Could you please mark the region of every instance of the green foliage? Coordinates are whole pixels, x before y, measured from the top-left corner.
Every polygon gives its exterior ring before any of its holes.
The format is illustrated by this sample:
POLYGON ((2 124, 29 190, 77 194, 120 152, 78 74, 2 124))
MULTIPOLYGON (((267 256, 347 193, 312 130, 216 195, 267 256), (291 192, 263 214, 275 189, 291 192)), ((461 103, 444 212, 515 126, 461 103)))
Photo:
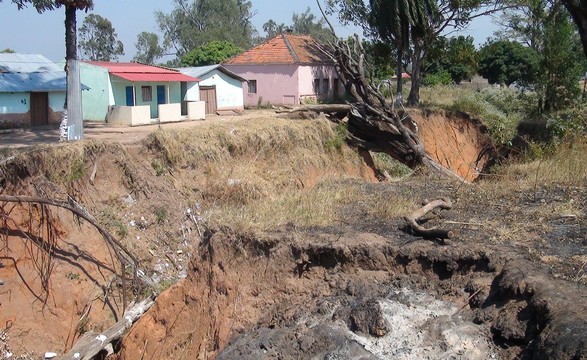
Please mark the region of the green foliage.
MULTIPOLYGON (((425 63, 424 67, 426 70, 425 79, 429 73, 436 74, 441 74, 448 73, 452 81, 457 84, 464 80, 468 80, 477 73, 478 65, 478 60, 473 37, 469 36, 460 36, 451 38, 439 37, 435 42, 425 63)), ((441 84, 449 84, 444 82, 441 84)))
POLYGON ((523 95, 509 89, 486 89, 484 91, 456 99, 450 110, 464 112, 481 117, 487 126, 494 141, 498 144, 505 144, 510 142, 516 134, 518 125, 521 121, 523 117, 523 106, 524 102, 520 99, 523 95))
POLYGON ((49 10, 53 10, 62 6, 74 6, 78 10, 88 10, 93 8, 93 0, 77 0, 73 2, 72 1, 56 0, 12 0, 12 2, 18 6, 19 10, 25 8, 29 3, 40 13, 49 10))
POLYGON ((80 279, 80 275, 76 273, 69 272, 64 276, 68 279, 71 280, 78 280, 80 279))
POLYGON ((151 163, 152 168, 155 170, 156 176, 160 176, 164 174, 167 170, 165 166, 162 162, 157 159, 153 159, 151 163))
POLYGON ((453 83, 453 79, 451 75, 448 70, 443 69, 438 72, 426 74, 423 80, 423 86, 427 86, 449 85, 453 83))
POLYGON ((379 171, 386 173, 393 178, 400 178, 412 174, 413 170, 408 167, 400 162, 389 155, 385 153, 373 153, 372 155, 375 166, 379 171))
POLYGON ((167 216, 167 212, 165 208, 161 207, 160 207, 156 209, 155 213, 156 221, 158 224, 162 224, 166 218, 167 216))
POLYGON ((111 22, 107 19, 95 14, 89 14, 84 20, 79 32, 79 47, 82 51, 87 59, 92 60, 107 61, 116 60, 119 55, 124 55, 124 48, 122 42, 117 39, 117 34, 111 22))
POLYGON ((568 109, 546 115, 546 127, 549 131, 550 135, 554 138, 562 139, 583 134, 587 128, 587 120, 585 116, 585 109, 574 107, 568 109))
POLYGON ((232 43, 227 41, 212 41, 198 48, 192 50, 183 56, 181 57, 180 66, 200 66, 218 64, 242 52, 243 50, 232 43))
POLYGON ((579 82, 586 67, 586 62, 581 50, 580 40, 577 31, 572 23, 567 12, 561 7, 554 6, 550 12, 550 16, 544 27, 545 39, 540 75, 538 79, 538 88, 544 98, 544 111, 548 112, 561 110, 572 106, 577 103, 580 95, 579 82))
POLYGON ((368 76, 373 82, 377 82, 383 80, 391 78, 394 73, 395 61, 395 54, 390 44, 379 41, 371 41, 363 40, 362 44, 364 49, 365 49, 366 69, 368 76))
POLYGON ((283 23, 279 24, 271 19, 264 23, 262 27, 264 32, 267 34, 265 39, 270 39, 285 31, 287 29, 291 30, 294 34, 309 35, 318 41, 325 42, 333 40, 334 36, 330 29, 327 26, 325 19, 316 17, 311 11, 312 10, 308 7, 305 12, 300 14, 294 13, 292 16, 292 23, 289 27, 283 23))
POLYGON ((483 46, 479 52, 479 73, 488 80, 491 84, 501 84, 510 85, 515 82, 525 85, 534 83, 538 75, 539 69, 539 58, 537 53, 530 48, 518 43, 505 40, 491 41, 483 46))
POLYGON ((155 59, 158 59, 164 55, 165 49, 159 45, 159 38, 157 34, 148 32, 141 32, 137 37, 137 41, 134 46, 137 48, 137 52, 133 60, 141 63, 150 64, 154 64, 155 59))
POLYGON ((71 163, 71 167, 69 175, 67 179, 68 182, 71 182, 76 181, 82 178, 84 173, 84 165, 83 158, 77 158, 71 163))
POLYGON ((249 48, 257 34, 251 22, 252 14, 252 1, 244 0, 218 0, 214 1, 200 0, 191 1, 187 0, 174 0, 174 10, 168 14, 159 11, 155 13, 156 19, 164 38, 164 45, 175 49, 179 57, 212 41, 227 41, 241 48, 249 48))
POLYGON ((327 139, 325 144, 327 149, 331 150, 336 150, 341 151, 344 144, 348 135, 348 127, 347 123, 340 122, 335 126, 334 137, 327 139))
POLYGON ((15 51, 9 48, 5 48, 4 50, 0 51, 0 53, 15 53, 15 51))

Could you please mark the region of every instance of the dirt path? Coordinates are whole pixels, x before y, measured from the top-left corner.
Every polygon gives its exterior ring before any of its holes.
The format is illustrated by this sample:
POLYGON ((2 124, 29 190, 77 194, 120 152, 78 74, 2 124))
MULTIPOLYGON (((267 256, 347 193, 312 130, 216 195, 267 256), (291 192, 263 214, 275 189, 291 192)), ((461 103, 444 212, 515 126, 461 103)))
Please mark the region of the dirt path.
MULTIPOLYGON (((95 140, 103 140, 114 141, 126 144, 136 142, 145 138, 151 133, 160 128, 165 129, 188 129, 200 126, 237 121, 243 121, 263 117, 274 116, 274 111, 270 110, 248 110, 241 116, 224 116, 208 115, 206 120, 200 121, 190 121, 170 123, 155 125, 136 126, 132 127, 128 126, 116 126, 103 123, 85 123, 84 134, 86 139, 95 140)), ((56 143, 59 141, 59 129, 15 129, 13 130, 0 130, 0 147, 13 148, 18 148, 36 145, 56 143)))

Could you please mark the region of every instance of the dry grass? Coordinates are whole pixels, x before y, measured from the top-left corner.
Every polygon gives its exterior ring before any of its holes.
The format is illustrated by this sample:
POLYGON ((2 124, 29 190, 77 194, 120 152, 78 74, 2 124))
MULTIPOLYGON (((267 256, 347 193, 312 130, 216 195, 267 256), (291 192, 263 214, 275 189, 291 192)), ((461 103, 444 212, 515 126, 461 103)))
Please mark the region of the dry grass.
POLYGON ((485 185, 492 188, 496 191, 503 191, 507 192, 513 190, 525 191, 531 189, 535 190, 546 187, 558 186, 569 187, 575 187, 584 186, 587 179, 587 161, 585 161, 585 155, 587 152, 587 139, 580 139, 582 140, 560 144, 552 154, 548 155, 543 155, 539 158, 528 162, 521 163, 517 162, 503 165, 496 169, 495 173, 491 174, 492 180, 486 182, 485 185))
POLYGON ((421 105, 428 107, 439 107, 446 108, 452 106, 456 100, 464 97, 471 96, 476 93, 474 90, 462 87, 451 85, 436 85, 438 86, 426 87, 422 87, 420 91, 421 105))
POLYGON ((399 194, 390 200, 376 192, 366 190, 360 181, 350 181, 328 180, 313 188, 305 190, 294 190, 282 192, 253 201, 241 206, 218 206, 211 209, 208 215, 215 225, 228 225, 234 228, 248 231, 255 230, 266 230, 285 225, 292 224, 299 227, 304 227, 338 225, 350 222, 345 212, 345 207, 361 208, 365 217, 376 222, 385 222, 406 215, 416 207, 413 197, 399 194))
POLYGON ((248 203, 291 188, 305 188, 308 177, 311 184, 318 181, 311 176, 344 175, 349 167, 355 172, 364 166, 359 156, 351 150, 345 147, 338 149, 331 145, 338 135, 334 126, 328 120, 298 121, 271 119, 260 119, 255 121, 209 126, 181 132, 169 131, 157 131, 149 137, 148 144, 169 168, 190 172, 199 184, 204 199, 215 207, 222 206, 240 206, 248 203))

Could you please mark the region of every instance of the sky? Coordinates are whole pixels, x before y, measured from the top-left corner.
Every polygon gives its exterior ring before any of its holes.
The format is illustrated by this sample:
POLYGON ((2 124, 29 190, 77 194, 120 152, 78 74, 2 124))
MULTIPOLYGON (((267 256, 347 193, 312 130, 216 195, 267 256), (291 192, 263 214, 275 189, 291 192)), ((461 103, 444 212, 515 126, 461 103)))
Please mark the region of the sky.
MULTIPOLYGON (((10 48, 20 53, 30 53, 41 54, 53 61, 59 61, 65 58, 64 20, 65 16, 63 8, 39 14, 31 7, 18 11, 16 5, 12 4, 10 0, 3 0, 0 4, 0 49, 10 48)), ((95 6, 91 12, 97 14, 110 20, 124 45, 125 55, 119 57, 118 61, 130 61, 136 53, 135 43, 140 32, 144 31, 160 33, 154 15, 155 11, 171 12, 173 8, 173 0, 94 0, 95 6)), ((320 13, 315 0, 252 0, 253 10, 256 14, 252 19, 253 24, 261 33, 263 24, 271 18, 278 23, 290 24, 293 13, 302 13, 309 7, 314 14, 319 17, 320 13)), ((489 18, 483 18, 472 23, 466 31, 457 34, 472 35, 477 45, 483 44, 487 38, 493 34, 495 27, 489 18)), ((330 18, 338 36, 346 37, 356 32, 360 33, 360 29, 350 26, 342 26, 335 18, 330 18)), ((78 30, 87 14, 78 10, 78 30)))

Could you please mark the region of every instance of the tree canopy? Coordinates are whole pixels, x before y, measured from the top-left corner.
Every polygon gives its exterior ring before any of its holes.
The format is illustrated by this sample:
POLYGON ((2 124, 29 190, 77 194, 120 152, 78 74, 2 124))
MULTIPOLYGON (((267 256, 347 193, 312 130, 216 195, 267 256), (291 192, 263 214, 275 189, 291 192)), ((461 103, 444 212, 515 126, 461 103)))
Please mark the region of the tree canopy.
POLYGON ((89 14, 84 20, 80 29, 79 34, 80 39, 79 46, 86 58, 90 60, 109 61, 117 59, 119 55, 124 55, 124 50, 123 43, 117 39, 117 34, 112 24, 108 19, 96 14, 89 14))
POLYGON ((39 12, 41 13, 48 10, 53 10, 62 6, 71 7, 75 8, 77 10, 89 10, 93 8, 93 0, 10 0, 18 6, 19 10, 25 7, 30 4, 39 12))
POLYGON ((330 29, 326 25, 326 20, 317 18, 312 12, 309 6, 304 13, 299 14, 295 12, 292 16, 292 22, 289 26, 284 23, 278 24, 274 20, 270 19, 262 26, 267 35, 266 39, 272 38, 281 33, 287 29, 291 30, 294 34, 298 34, 309 35, 318 40, 324 42, 334 39, 334 35, 330 29))
POLYGON ((479 73, 487 79, 491 84, 504 84, 509 86, 515 82, 519 82, 523 84, 532 84, 537 77, 539 65, 539 61, 538 54, 532 49, 517 42, 505 40, 490 41, 482 47, 479 52, 479 73))
POLYGON ((137 41, 134 46, 137 48, 137 52, 133 60, 139 62, 147 64, 154 64, 155 60, 161 58, 164 54, 165 50, 159 43, 159 38, 157 34, 143 31, 137 35, 137 41))
POLYGON ((251 19, 255 14, 252 10, 252 3, 247 0, 197 0, 193 1, 183 0, 174 0, 175 8, 171 13, 156 12, 156 19, 164 36, 164 45, 174 49, 179 57, 212 41, 228 41, 241 48, 248 48, 253 44, 253 39, 256 35, 256 31, 252 25, 251 19))
POLYGON ((478 66, 478 58, 474 43, 474 39, 470 36, 461 36, 448 38, 440 36, 431 49, 427 58, 424 63, 424 77, 446 73, 450 76, 450 81, 457 84, 465 80, 468 80, 476 74, 478 66))
POLYGON ((227 41, 212 41, 212 42, 191 51, 182 57, 180 62, 181 66, 201 66, 218 64, 242 52, 244 50, 227 41))

